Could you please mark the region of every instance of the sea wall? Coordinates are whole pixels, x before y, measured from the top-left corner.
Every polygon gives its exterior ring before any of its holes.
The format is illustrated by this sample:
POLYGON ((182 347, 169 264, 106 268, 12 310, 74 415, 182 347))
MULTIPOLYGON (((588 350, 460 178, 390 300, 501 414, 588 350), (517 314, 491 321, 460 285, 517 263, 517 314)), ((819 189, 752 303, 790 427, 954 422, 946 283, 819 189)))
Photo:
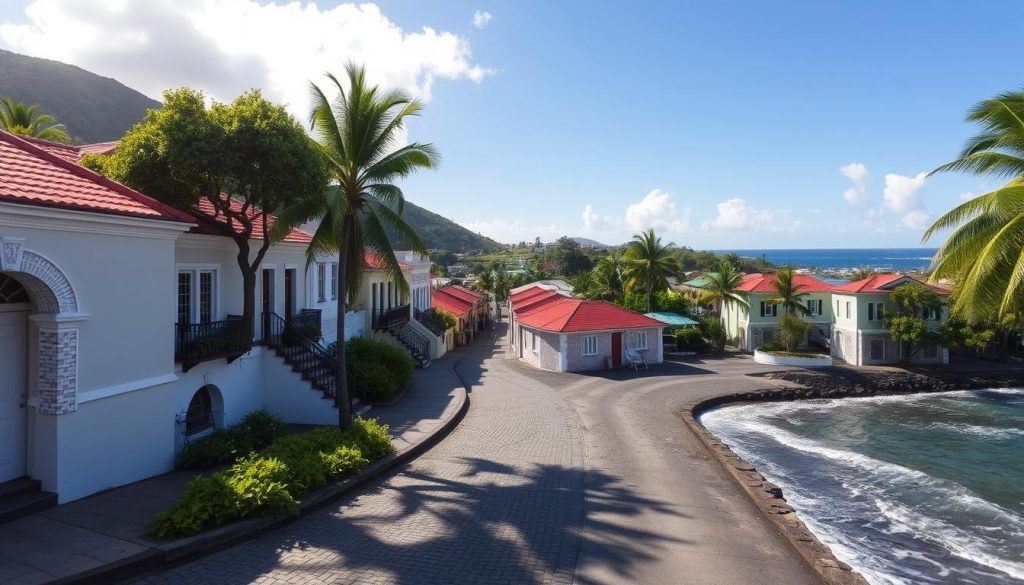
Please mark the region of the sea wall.
POLYGON ((1024 387, 1024 369, 997 371, 937 371, 869 370, 846 368, 830 368, 826 370, 809 371, 805 370, 770 372, 750 376, 765 380, 765 389, 717 396, 694 404, 681 418, 797 552, 830 585, 867 585, 867 581, 848 565, 837 559, 829 548, 818 540, 789 505, 781 488, 768 480, 699 422, 700 414, 714 408, 733 403, 905 394, 989 388, 1024 387))

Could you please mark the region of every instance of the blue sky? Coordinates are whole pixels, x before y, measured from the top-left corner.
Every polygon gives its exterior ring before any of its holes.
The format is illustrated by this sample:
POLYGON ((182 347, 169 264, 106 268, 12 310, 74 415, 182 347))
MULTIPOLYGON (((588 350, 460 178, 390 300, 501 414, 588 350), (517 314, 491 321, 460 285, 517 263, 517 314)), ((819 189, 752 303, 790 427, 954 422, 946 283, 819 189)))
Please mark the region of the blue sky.
MULTIPOLYGON (((409 128, 410 139, 435 142, 445 157, 439 170, 411 178, 404 185, 408 199, 500 240, 553 239, 564 233, 615 243, 650 225, 675 243, 700 248, 860 247, 918 245, 923 226, 962 199, 998 185, 974 176, 921 176, 954 156, 974 129, 963 122, 965 111, 977 101, 1023 85, 1019 70, 1011 61, 1024 5, 1002 2, 796 2, 582 3, 533 1, 428 3, 410 0, 384 0, 372 11, 319 2, 315 21, 275 16, 283 36, 322 37, 312 49, 322 61, 293 54, 291 59, 308 67, 349 57, 366 61, 383 82, 411 87, 427 101, 427 110, 409 128)), ((256 84, 302 113, 303 78, 291 77, 263 44, 252 42, 260 23, 240 32, 226 25, 239 5, 267 8, 254 0, 168 2, 164 9, 192 14, 183 25, 200 31, 190 46, 161 47, 160 32, 185 44, 170 18, 151 18, 154 3, 102 0, 113 12, 76 10, 74 0, 51 0, 44 9, 29 1, 7 2, 0 11, 0 47, 76 63, 149 93, 185 83, 204 88, 220 99, 256 84), (67 26, 102 32, 90 40, 67 43, 67 26)))

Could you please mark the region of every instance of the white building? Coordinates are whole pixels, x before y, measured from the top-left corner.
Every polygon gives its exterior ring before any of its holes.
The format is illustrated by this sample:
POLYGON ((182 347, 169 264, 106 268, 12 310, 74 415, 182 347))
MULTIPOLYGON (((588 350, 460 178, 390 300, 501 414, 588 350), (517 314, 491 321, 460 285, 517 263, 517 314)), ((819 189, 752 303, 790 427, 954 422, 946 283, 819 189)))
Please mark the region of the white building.
MULTIPOLYGON (((323 361, 324 346, 335 339, 337 272, 331 258, 307 267, 305 253, 310 236, 298 230, 270 248, 257 272, 255 346, 246 324, 235 316, 242 314, 242 276, 235 259, 237 245, 229 238, 208 233, 196 219, 77 165, 79 148, 19 138, 0 131, 0 483, 27 476, 64 502, 171 470, 181 446, 221 426, 233 424, 250 412, 264 407, 291 422, 335 424, 338 416, 333 400, 333 374, 323 361)), ((429 308, 429 260, 399 252, 411 294, 406 298, 369 256, 363 290, 347 315, 346 336, 373 335, 407 347, 402 337, 423 327, 413 320, 414 308, 429 308)), ((426 343, 425 365, 441 342, 424 336, 411 345, 426 343)))

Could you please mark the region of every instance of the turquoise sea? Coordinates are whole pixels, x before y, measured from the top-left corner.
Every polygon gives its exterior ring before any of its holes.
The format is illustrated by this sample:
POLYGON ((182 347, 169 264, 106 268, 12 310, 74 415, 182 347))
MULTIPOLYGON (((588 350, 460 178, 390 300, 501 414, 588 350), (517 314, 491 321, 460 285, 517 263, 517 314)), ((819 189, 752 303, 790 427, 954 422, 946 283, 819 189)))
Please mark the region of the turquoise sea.
POLYGON ((892 271, 922 270, 927 268, 937 248, 865 248, 863 249, 769 249, 715 250, 722 253, 735 253, 741 256, 756 258, 764 257, 775 264, 792 266, 797 268, 844 269, 867 267, 892 271))
POLYGON ((703 414, 701 422, 784 491, 785 497, 812 531, 841 559, 859 570, 873 585, 948 584, 960 585, 1024 584, 1024 389, 952 392, 891 397, 854 398, 749 404, 725 407, 703 414))

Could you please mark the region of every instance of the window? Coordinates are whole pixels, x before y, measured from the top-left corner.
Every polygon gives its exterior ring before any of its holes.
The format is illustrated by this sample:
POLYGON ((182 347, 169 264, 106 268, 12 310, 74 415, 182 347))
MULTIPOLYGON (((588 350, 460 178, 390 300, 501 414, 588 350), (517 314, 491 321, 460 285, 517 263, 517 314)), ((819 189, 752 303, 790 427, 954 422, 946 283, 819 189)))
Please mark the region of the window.
POLYGON ((938 357, 938 347, 935 345, 925 345, 922 350, 924 358, 934 359, 938 357))
POLYGON ((178 323, 183 324, 189 324, 192 320, 191 302, 192 288, 192 272, 178 272, 178 323))
POLYGON ((760 306, 760 314, 762 317, 767 316, 777 316, 778 305, 764 301, 761 301, 760 306))
POLYGON ((938 321, 940 317, 941 313, 941 308, 924 308, 922 314, 922 318, 925 320, 929 320, 938 321))
POLYGON ((212 269, 199 269, 195 270, 178 270, 177 311, 178 322, 183 324, 196 323, 207 323, 215 320, 216 310, 216 271, 212 269))
POLYGON ((847 319, 851 319, 851 304, 848 300, 845 304, 845 315, 847 319))
POLYGON ((185 420, 185 428, 184 432, 187 437, 212 428, 214 426, 213 413, 212 397, 208 387, 204 385, 194 394, 187 408, 185 420))
POLYGON ((870 359, 874 361, 880 361, 885 359, 885 345, 884 340, 879 339, 875 339, 870 341, 870 359))
POLYGON ((762 332, 762 343, 767 344, 774 343, 775 339, 775 331, 772 329, 764 329, 762 332))
POLYGON ((840 304, 839 300, 836 300, 835 316, 836 315, 837 317, 840 313, 840 304))
POLYGON ((820 299, 807 299, 806 302, 806 306, 809 315, 813 316, 817 315, 821 315, 823 312, 823 301, 820 299))
POLYGON ((317 266, 317 283, 316 281, 317 298, 318 302, 324 302, 325 298, 326 264, 318 263, 317 266))
POLYGON ((332 300, 336 300, 338 296, 338 285, 339 267, 338 263, 331 263, 331 279, 330 283, 331 297, 332 300))
POLYGON ((877 303, 868 303, 867 307, 868 311, 868 321, 883 321, 885 312, 884 303, 879 302, 877 303))
POLYGON ((598 354, 597 336, 595 335, 582 336, 582 356, 594 356, 598 354))
POLYGON ((534 334, 532 334, 531 349, 534 354, 538 354, 538 349, 537 336, 534 332, 534 334))
POLYGON ((636 349, 640 350, 644 350, 648 349, 647 336, 647 331, 642 331, 637 333, 636 349))

